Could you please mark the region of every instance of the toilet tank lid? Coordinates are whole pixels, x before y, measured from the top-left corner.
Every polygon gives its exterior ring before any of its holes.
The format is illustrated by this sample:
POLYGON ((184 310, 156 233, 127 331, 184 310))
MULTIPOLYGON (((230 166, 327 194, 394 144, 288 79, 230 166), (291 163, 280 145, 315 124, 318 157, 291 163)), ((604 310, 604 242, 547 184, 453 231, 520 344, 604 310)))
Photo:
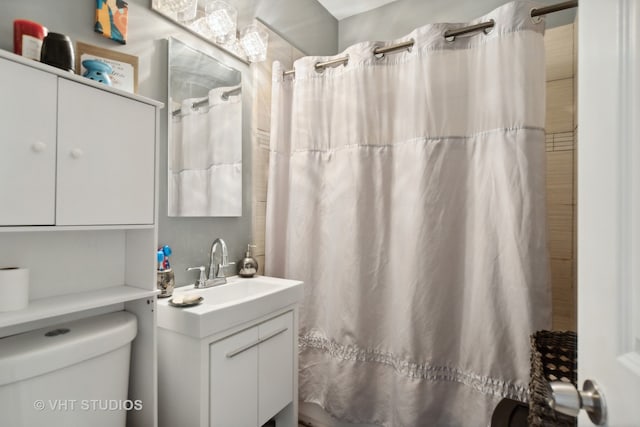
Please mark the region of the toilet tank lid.
POLYGON ((137 331, 137 320, 136 315, 123 311, 106 314, 59 324, 0 339, 0 386, 6 385, 57 370, 110 352, 128 344, 135 338, 137 331))

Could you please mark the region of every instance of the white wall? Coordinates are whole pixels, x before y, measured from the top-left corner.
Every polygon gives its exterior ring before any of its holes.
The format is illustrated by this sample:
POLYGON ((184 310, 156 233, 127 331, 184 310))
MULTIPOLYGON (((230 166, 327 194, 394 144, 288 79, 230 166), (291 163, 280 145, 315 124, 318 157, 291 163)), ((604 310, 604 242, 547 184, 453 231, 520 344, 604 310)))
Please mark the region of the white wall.
MULTIPOLYGON (((67 34, 74 42, 78 41, 138 56, 139 60, 139 94, 167 103, 167 37, 173 36, 241 71, 244 88, 243 95, 243 216, 238 218, 167 218, 167 179, 166 175, 167 153, 167 108, 161 112, 160 133, 160 160, 159 243, 172 245, 174 254, 171 259, 176 275, 176 285, 184 285, 195 278, 184 271, 186 267, 208 263, 210 245, 215 237, 223 237, 229 246, 231 260, 240 259, 246 246, 251 240, 251 120, 252 102, 250 95, 253 91, 249 66, 196 36, 182 29, 150 9, 151 0, 129 0, 128 43, 124 46, 107 39, 93 31, 95 12, 95 1, 83 0, 0 0, 0 48, 13 52, 13 20, 19 18, 32 20, 45 25, 50 31, 67 34)), ((245 26, 256 16, 300 49, 309 54, 325 55, 337 53, 337 21, 315 0, 238 0, 232 2, 239 9, 239 27, 245 26)))
MULTIPOLYGON (((400 0, 364 13, 343 19, 339 23, 339 50, 341 51, 353 44, 358 42, 372 40, 393 40, 409 33, 416 28, 431 23, 458 22, 466 22, 483 15, 503 4, 508 3, 507 0, 400 0)), ((547 15, 547 27, 553 27, 573 22, 576 10, 570 10, 547 15)), ((537 3, 543 5, 556 4, 563 0, 538 0, 537 3)))

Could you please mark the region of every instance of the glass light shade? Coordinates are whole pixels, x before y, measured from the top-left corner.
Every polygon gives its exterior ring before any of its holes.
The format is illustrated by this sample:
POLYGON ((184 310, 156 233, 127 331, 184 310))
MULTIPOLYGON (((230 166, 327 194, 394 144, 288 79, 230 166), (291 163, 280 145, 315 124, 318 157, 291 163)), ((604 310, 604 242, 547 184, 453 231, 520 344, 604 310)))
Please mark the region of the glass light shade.
POLYGON ((225 2, 223 1, 211 1, 205 5, 205 18, 208 26, 215 38, 217 43, 223 44, 232 40, 236 37, 237 19, 237 10, 225 2))
POLYGON ((245 53, 243 50, 237 37, 233 37, 235 38, 231 39, 223 44, 222 45, 224 48, 240 57, 245 57, 245 53))
POLYGON ((257 26, 257 25, 253 24, 244 28, 241 32, 240 43, 250 62, 257 62, 266 60, 268 43, 268 33, 257 26))
POLYGON ((197 11, 197 0, 157 0, 157 8, 170 17, 180 22, 185 22, 190 21, 195 18, 197 11))

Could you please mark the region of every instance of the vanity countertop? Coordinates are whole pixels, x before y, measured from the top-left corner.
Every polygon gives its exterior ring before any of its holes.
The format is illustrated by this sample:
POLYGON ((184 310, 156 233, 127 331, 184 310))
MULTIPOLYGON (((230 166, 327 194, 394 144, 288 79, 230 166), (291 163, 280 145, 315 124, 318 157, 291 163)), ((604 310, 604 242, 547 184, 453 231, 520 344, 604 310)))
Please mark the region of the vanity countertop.
POLYGON ((257 276, 250 278, 242 278, 238 276, 229 277, 226 284, 207 288, 196 289, 193 285, 175 288, 172 297, 158 299, 158 327, 176 332, 196 338, 202 338, 217 333, 276 311, 280 309, 299 302, 303 295, 303 282, 299 281, 262 276, 257 276), (201 296, 202 300, 199 304, 187 307, 178 307, 171 305, 172 299, 195 295, 201 296))

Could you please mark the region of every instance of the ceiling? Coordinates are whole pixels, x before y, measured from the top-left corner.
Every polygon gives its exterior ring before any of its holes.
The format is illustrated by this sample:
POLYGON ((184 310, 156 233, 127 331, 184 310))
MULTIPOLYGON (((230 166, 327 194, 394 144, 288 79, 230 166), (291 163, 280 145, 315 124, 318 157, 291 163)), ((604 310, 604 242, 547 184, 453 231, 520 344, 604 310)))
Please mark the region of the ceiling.
POLYGON ((398 0, 322 0, 318 0, 336 19, 341 20, 347 17, 368 11, 369 10, 374 9, 386 4, 391 3, 398 0))

